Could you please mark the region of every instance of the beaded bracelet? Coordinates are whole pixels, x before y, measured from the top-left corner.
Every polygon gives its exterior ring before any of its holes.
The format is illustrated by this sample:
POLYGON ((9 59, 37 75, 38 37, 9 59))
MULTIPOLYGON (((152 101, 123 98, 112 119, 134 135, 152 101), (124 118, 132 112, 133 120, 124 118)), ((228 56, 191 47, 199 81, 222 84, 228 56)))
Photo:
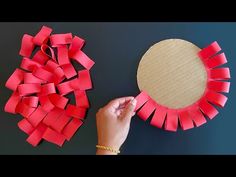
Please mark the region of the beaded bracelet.
POLYGON ((112 147, 103 146, 99 145, 96 145, 96 148, 100 149, 107 150, 109 151, 117 154, 121 152, 120 151, 112 148, 112 147))

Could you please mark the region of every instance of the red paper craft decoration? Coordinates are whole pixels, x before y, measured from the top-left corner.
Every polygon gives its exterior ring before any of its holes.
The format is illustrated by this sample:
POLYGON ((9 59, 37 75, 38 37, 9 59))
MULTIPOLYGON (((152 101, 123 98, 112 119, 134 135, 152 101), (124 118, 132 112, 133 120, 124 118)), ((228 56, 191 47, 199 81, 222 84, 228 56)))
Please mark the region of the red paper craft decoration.
POLYGON ((219 92, 229 93, 230 83, 226 80, 230 79, 230 72, 229 68, 225 67, 215 68, 228 62, 224 53, 219 54, 221 49, 217 42, 213 42, 213 43, 206 47, 201 50, 198 54, 204 65, 207 73, 207 85, 204 93, 202 97, 192 105, 179 109, 174 109, 166 107, 157 103, 149 96, 147 92, 143 90, 137 97, 136 95, 137 105, 135 111, 137 111, 137 115, 143 120, 145 121, 152 115, 150 124, 159 128, 163 128, 169 131, 177 131, 178 125, 178 121, 182 130, 187 130, 196 127, 200 126, 206 122, 206 117, 212 119, 218 114, 218 110, 214 106, 224 107, 228 97, 219 92))
POLYGON ((92 88, 92 83, 89 71, 95 63, 89 57, 81 51, 85 41, 77 36, 73 37, 71 33, 61 34, 55 34, 51 35, 53 29, 43 26, 39 32, 34 36, 25 34, 22 39, 21 48, 19 54, 23 57, 21 62, 20 69, 16 69, 6 82, 5 86, 13 92, 5 106, 5 111, 14 114, 20 113, 24 118, 18 122, 18 127, 28 135, 27 142, 36 147, 42 139, 55 144, 62 146, 65 140, 69 141, 78 129, 84 122, 86 112, 90 105, 86 93, 87 90, 92 88), (86 68, 77 72, 71 62, 71 58, 86 68), (69 104, 69 99, 64 96, 72 92, 74 93, 76 105, 69 104), (36 47, 40 49, 32 56, 32 54, 36 47))

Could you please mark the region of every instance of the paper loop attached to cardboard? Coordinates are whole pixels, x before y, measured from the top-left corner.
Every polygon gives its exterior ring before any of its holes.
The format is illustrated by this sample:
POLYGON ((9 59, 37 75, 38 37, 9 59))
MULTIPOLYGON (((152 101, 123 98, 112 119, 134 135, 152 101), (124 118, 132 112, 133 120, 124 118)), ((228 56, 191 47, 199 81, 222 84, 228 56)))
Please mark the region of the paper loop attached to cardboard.
POLYGON ((14 114, 19 114, 23 116, 23 119, 18 122, 18 127, 28 135, 27 142, 36 147, 43 139, 49 142, 62 146, 65 141, 69 141, 79 128, 79 127, 83 125, 87 110, 90 106, 86 91, 92 88, 92 83, 89 70, 94 66, 94 61, 85 54, 81 50, 85 42, 85 40, 77 36, 73 37, 72 33, 58 34, 51 34, 53 29, 43 26, 39 32, 34 36, 25 34, 22 39, 21 48, 19 53, 23 58, 19 69, 17 68, 9 78, 4 86, 13 91, 13 92, 5 106, 5 111, 14 114), (78 71, 76 69, 71 62, 71 59, 75 60, 85 68, 85 69, 78 71), (70 100, 65 97, 69 93, 74 93, 76 105, 69 104, 70 100), (32 55, 36 47, 40 49, 32 55))
POLYGON ((219 113, 216 107, 220 108, 224 107, 227 101, 227 97, 221 93, 228 93, 230 89, 230 82, 226 81, 230 78, 230 71, 228 67, 221 67, 228 62, 227 61, 225 54, 221 52, 221 48, 216 41, 202 49, 199 48, 190 42, 178 39, 171 39, 159 42, 150 48, 145 54, 140 61, 137 73, 137 78, 140 94, 136 96, 137 104, 135 110, 140 118, 145 121, 150 118, 151 119, 150 124, 155 127, 162 128, 168 131, 176 132, 180 126, 183 130, 186 130, 200 126, 207 122, 207 119, 212 119, 219 113))

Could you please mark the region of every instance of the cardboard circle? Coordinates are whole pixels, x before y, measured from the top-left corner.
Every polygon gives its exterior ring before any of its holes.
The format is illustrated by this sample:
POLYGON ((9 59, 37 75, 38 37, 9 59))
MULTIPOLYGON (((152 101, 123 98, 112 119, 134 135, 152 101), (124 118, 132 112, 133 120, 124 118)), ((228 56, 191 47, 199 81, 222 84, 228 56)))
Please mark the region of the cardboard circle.
POLYGON ((159 42, 149 48, 147 52, 143 56, 139 64, 137 72, 137 80, 138 86, 141 91, 145 91, 159 104, 167 107, 173 109, 178 109, 186 107, 191 105, 200 99, 204 93, 206 88, 207 82, 207 73, 204 65, 200 59, 197 54, 201 49, 192 43, 181 39, 168 39, 159 42))

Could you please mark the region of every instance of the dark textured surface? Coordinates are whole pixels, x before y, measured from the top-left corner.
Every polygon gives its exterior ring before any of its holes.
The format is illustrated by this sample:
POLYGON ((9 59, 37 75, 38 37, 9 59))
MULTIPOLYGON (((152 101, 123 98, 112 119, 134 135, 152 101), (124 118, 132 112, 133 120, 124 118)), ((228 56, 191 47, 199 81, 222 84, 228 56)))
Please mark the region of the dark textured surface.
POLYGON ((231 91, 228 95, 229 99, 224 109, 220 109, 220 113, 215 119, 200 127, 184 132, 180 130, 176 133, 167 132, 148 125, 148 122, 144 122, 135 116, 131 124, 131 129, 127 140, 122 148, 122 154, 236 154, 236 141, 235 137, 236 133, 236 111, 235 107, 236 93, 234 88, 236 59, 236 42, 235 38, 236 30, 236 23, 99 23, 0 23, 0 54, 1 58, 0 62, 1 70, 0 76, 1 80, 0 104, 1 108, 0 125, 0 154, 95 154, 95 147, 97 139, 95 121, 95 114, 98 108, 102 106, 115 97, 130 95, 137 95, 139 91, 136 82, 136 72, 139 60, 146 50, 153 44, 161 40, 169 38, 179 38, 187 40, 194 43, 202 48, 214 41, 218 41, 226 55, 228 59, 228 64, 231 68, 231 91), (21 118, 21 116, 4 113, 3 109, 5 103, 12 92, 4 87, 5 82, 10 75, 20 64, 21 58, 18 54, 20 48, 21 38, 24 33, 28 33, 34 35, 40 29, 42 25, 47 25, 53 28, 55 33, 62 33, 71 32, 75 35, 80 36, 86 40, 85 53, 89 55, 96 63, 91 71, 94 87, 88 94, 92 106, 87 115, 86 123, 80 129, 74 137, 61 148, 53 144, 43 141, 38 147, 34 148, 24 140, 28 137, 23 132, 18 129, 17 123, 21 118))

